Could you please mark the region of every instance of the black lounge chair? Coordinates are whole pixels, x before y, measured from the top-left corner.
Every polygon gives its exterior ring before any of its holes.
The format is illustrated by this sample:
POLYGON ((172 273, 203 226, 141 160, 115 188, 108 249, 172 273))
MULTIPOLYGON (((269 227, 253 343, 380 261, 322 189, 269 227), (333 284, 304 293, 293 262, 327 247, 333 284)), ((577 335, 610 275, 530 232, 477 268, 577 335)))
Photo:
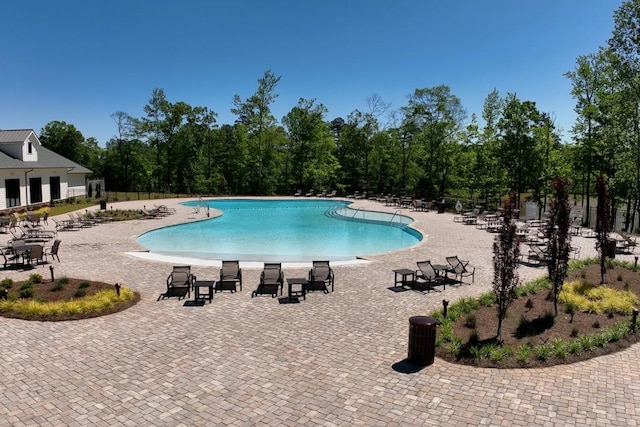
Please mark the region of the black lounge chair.
POLYGON ((239 261, 235 260, 233 261, 222 261, 222 266, 220 270, 220 277, 219 281, 216 285, 216 291, 230 290, 231 292, 235 292, 238 285, 241 292, 242 290, 242 273, 241 269, 239 265, 239 261))
POLYGON ((454 276, 454 279, 463 282, 463 278, 467 277, 471 277, 471 282, 469 283, 474 283, 475 267, 469 266, 469 261, 463 261, 458 258, 458 256, 451 256, 446 258, 447 262, 451 265, 451 269, 447 271, 454 276))
POLYGON ((307 291, 321 290, 328 294, 330 286, 332 293, 334 290, 334 273, 328 262, 330 261, 313 261, 312 268, 309 272, 308 276, 309 276, 307 288, 307 291))
POLYGON ((257 289, 251 293, 252 298, 257 295, 269 294, 273 297, 277 296, 279 291, 281 295, 284 281, 284 276, 281 267, 281 263, 265 263, 260 278, 260 282, 257 289))
POLYGON ((184 298, 186 296, 190 296, 190 292, 192 285, 195 280, 191 273, 190 266, 174 266, 172 272, 167 278, 167 291, 159 297, 163 298, 178 297, 178 299, 184 298))
POLYGON ((443 277, 439 275, 429 260, 425 261, 418 261, 417 264, 418 269, 416 270, 415 277, 415 282, 414 287, 419 289, 424 286, 428 291, 435 290, 434 286, 439 285, 447 286, 446 285, 443 277))

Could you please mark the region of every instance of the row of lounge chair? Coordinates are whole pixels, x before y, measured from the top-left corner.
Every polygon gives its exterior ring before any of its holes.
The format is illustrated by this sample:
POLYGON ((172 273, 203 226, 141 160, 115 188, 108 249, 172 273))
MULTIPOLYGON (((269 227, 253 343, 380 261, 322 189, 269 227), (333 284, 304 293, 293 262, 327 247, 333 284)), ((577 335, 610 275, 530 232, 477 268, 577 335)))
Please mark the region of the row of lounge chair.
POLYGON ((428 291, 436 290, 435 286, 442 286, 446 290, 446 284, 452 282, 465 283, 464 279, 471 278, 469 284, 473 283, 475 278, 475 267, 470 265, 468 261, 460 260, 458 256, 446 256, 447 265, 432 264, 430 260, 422 261, 418 261, 414 281, 410 284, 412 288, 420 290, 424 289, 428 291))
POLYGON ((294 194, 294 197, 303 197, 301 196, 308 197, 319 197, 324 198, 322 197, 331 198, 336 197, 337 193, 337 190, 328 191, 324 190, 318 193, 317 193, 312 189, 311 189, 307 192, 303 192, 302 189, 298 189, 294 194))
POLYGON ((176 213, 176 210, 174 208, 170 208, 165 205, 154 205, 153 209, 147 209, 145 205, 141 210, 144 219, 153 219, 165 217, 176 213))
MULTIPOLYGON (((173 297, 183 298, 189 296, 197 280, 195 275, 191 271, 191 266, 174 266, 166 281, 166 290, 158 299, 173 297)), ((282 295, 284 283, 284 276, 281 263, 264 263, 257 289, 252 292, 252 297, 259 295, 270 295, 275 298, 278 294, 282 295)), ((304 291, 320 290, 327 292, 334 290, 334 273, 328 261, 313 261, 312 266, 308 274, 308 279, 304 291)), ((214 281, 215 291, 229 290, 234 293, 238 288, 242 292, 242 271, 237 260, 223 261, 219 273, 219 280, 214 281)))

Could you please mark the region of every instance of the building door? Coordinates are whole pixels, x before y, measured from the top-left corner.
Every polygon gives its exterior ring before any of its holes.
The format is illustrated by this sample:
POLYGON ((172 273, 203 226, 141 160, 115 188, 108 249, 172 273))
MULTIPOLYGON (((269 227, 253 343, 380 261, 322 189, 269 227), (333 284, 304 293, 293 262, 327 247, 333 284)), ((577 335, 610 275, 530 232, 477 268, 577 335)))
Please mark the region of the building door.
POLYGON ((56 176, 53 176, 49 178, 50 193, 50 197, 51 201, 60 199, 60 177, 56 176))
POLYGON ((42 181, 39 177, 37 178, 30 178, 29 181, 30 200, 29 201, 30 204, 38 203, 42 203, 42 181))
POLYGON ((6 199, 6 207, 13 207, 20 206, 20 179, 5 179, 6 199))

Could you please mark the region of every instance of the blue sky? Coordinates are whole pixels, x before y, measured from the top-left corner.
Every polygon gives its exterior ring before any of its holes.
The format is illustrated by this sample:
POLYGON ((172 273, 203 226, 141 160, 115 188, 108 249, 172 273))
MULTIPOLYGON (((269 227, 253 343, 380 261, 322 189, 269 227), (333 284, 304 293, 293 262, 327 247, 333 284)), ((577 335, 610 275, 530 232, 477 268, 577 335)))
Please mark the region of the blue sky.
POLYGON ((495 87, 503 96, 512 91, 522 100, 535 101, 540 111, 552 113, 566 140, 575 118, 570 82, 563 74, 574 69, 577 56, 597 52, 599 46, 605 46, 613 28, 613 13, 622 2, 610 0, 548 0, 526 1, 500 0, 328 0, 322 1, 288 0, 183 1, 99 0, 24 0, 3 3, 0 30, 0 129, 32 128, 38 133, 45 124, 56 119, 72 124, 87 137, 95 136, 102 145, 117 132, 110 115, 118 110, 140 118, 154 88, 163 88, 169 102, 183 101, 193 106, 205 106, 218 113, 218 124, 232 124, 236 118, 230 111, 235 93, 245 99, 253 94, 266 69, 282 77, 276 91, 279 95, 271 110, 279 121, 301 98, 314 99, 328 108, 327 120, 346 116, 355 109, 366 110, 366 98, 376 94, 397 109, 406 104, 407 98, 415 89, 447 84, 469 113, 480 116, 484 99, 495 87))

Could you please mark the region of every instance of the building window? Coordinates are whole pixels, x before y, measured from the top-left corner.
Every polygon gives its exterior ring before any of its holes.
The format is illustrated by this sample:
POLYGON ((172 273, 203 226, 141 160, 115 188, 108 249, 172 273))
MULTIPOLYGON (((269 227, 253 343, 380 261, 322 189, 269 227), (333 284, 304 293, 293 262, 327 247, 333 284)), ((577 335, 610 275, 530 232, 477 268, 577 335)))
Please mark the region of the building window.
POLYGON ((28 142, 28 154, 32 154, 32 147, 33 147, 31 142, 28 142))
POLYGON ((29 190, 30 198, 29 203, 33 204, 42 202, 42 185, 41 178, 29 178, 29 190))
POLYGON ((19 179, 5 179, 6 201, 6 207, 13 207, 20 206, 20 183, 19 179))
POLYGON ((60 177, 54 176, 53 176, 49 178, 50 192, 50 199, 53 200, 59 200, 60 198, 60 177))

